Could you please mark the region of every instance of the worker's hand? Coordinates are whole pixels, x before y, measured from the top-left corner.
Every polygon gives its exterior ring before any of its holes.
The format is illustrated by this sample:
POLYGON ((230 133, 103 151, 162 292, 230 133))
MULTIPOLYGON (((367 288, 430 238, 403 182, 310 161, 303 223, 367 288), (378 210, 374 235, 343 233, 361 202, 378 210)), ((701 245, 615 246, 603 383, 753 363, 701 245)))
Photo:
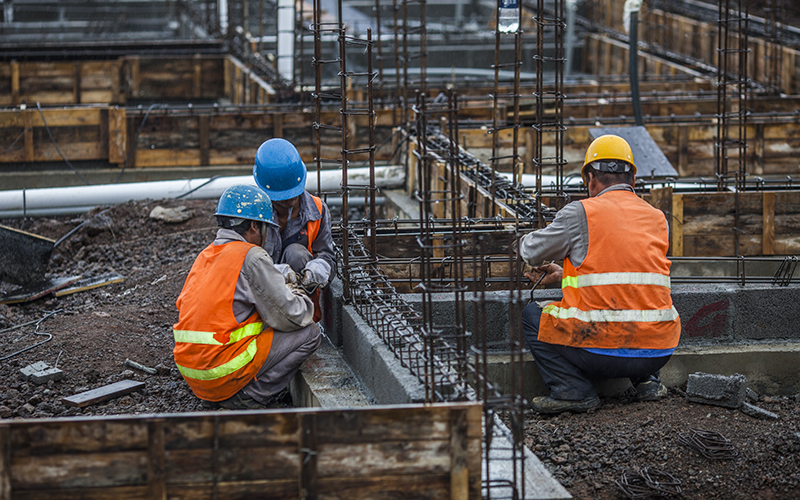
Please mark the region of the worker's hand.
POLYGON ((531 271, 524 273, 524 276, 535 283, 539 280, 543 273, 544 277, 539 284, 543 286, 550 284, 561 282, 563 271, 562 267, 555 263, 551 263, 536 267, 531 267, 531 271))
POLYGON ((320 287, 327 285, 331 270, 329 263, 323 259, 313 259, 307 263, 301 274, 302 274, 302 285, 307 288, 320 287))
POLYGON ((286 284, 295 284, 299 282, 298 276, 289 264, 275 264, 275 267, 280 271, 284 278, 286 284))

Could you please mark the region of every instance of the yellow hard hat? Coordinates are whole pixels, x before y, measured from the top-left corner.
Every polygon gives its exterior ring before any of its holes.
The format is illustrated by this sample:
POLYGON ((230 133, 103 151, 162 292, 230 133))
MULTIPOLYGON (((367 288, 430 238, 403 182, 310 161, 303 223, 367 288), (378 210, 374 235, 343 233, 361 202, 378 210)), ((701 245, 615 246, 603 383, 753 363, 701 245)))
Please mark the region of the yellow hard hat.
POLYGON ((584 180, 584 183, 588 183, 585 176, 585 172, 587 165, 598 162, 591 166, 599 171, 616 172, 628 172, 632 166, 632 171, 635 176, 637 170, 633 158, 632 149, 626 140, 621 137, 614 135, 604 135, 597 138, 591 143, 586 152, 584 164, 581 170, 581 176, 584 180), (621 161, 619 164, 616 160, 621 161))

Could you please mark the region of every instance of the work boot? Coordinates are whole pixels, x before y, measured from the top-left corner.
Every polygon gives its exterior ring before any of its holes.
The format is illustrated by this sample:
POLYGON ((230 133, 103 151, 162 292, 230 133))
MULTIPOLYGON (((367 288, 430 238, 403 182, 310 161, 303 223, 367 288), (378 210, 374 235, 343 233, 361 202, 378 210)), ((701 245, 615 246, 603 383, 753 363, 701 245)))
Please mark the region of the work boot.
POLYGON ((210 401, 201 399, 201 404, 204 410, 205 409, 211 410, 214 409, 218 409, 221 405, 217 402, 210 401))
POLYGON ((595 395, 581 400, 564 400, 554 399, 550 397, 537 397, 533 399, 531 405, 533 410, 539 413, 546 414, 557 414, 569 411, 579 413, 598 408, 601 406, 599 398, 595 395))
POLYGON ((219 402, 219 405, 223 408, 235 410, 264 409, 268 407, 260 403, 248 395, 240 391, 230 398, 219 402))
POLYGON ((636 386, 637 400, 642 401, 657 401, 663 399, 668 393, 667 389, 660 381, 654 380, 648 380, 641 383, 636 386))

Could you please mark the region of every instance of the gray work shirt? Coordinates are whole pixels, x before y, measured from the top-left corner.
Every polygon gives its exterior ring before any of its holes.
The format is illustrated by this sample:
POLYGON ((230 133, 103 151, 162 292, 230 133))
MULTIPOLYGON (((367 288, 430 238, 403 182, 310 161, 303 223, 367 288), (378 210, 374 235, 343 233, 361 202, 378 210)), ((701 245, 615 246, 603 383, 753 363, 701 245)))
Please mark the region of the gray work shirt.
MULTIPOLYGON (((313 323, 314 305, 304 293, 294 291, 286 286, 284 277, 275 267, 269 254, 262 247, 254 246, 248 252, 243 263, 234 293, 233 313, 237 321, 241 322, 257 311, 265 324, 275 330, 286 332, 296 331, 313 323)), ((213 245, 219 245, 235 241, 245 241, 241 235, 230 229, 218 229, 213 245)))
MULTIPOLYGON (((519 253, 523 260, 531 266, 541 266, 544 262, 560 260, 568 256, 575 267, 580 266, 587 256, 589 240, 587 217, 582 203, 576 201, 568 204, 557 212, 555 219, 545 228, 530 232, 521 239, 519 253)), ((597 196, 602 196, 605 192, 620 190, 635 191, 629 184, 615 184, 601 191, 597 196)))
MULTIPOLYGON (((275 263, 283 263, 282 257, 283 241, 289 239, 307 226, 308 222, 312 221, 321 220, 317 235, 311 246, 312 257, 324 259, 331 267, 330 281, 336 273, 336 258, 332 236, 330 212, 326 204, 322 202, 322 212, 318 209, 311 195, 304 191, 300 197, 299 217, 289 220, 282 233, 277 226, 268 226, 264 248, 275 263)), ((274 219, 277 225, 277 218, 275 214, 274 219)))

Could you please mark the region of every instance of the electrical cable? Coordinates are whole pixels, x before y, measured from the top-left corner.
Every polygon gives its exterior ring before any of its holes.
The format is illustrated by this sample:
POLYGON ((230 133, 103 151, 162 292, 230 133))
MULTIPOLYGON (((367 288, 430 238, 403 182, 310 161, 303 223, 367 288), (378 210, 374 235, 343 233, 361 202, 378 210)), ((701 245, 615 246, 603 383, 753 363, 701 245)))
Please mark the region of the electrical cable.
POLYGON ((83 182, 88 185, 93 185, 88 180, 84 178, 64 155, 57 144, 52 134, 46 121, 39 102, 37 101, 36 105, 49 137, 56 150, 64 161, 83 182))
POLYGON ((122 169, 113 184, 119 183, 121 178, 124 173, 131 155, 136 148, 136 144, 138 140, 138 138, 149 115, 152 110, 157 107, 166 107, 166 104, 154 103, 149 106, 139 127, 136 134, 133 139, 130 150, 129 150, 122 167, 122 169))

